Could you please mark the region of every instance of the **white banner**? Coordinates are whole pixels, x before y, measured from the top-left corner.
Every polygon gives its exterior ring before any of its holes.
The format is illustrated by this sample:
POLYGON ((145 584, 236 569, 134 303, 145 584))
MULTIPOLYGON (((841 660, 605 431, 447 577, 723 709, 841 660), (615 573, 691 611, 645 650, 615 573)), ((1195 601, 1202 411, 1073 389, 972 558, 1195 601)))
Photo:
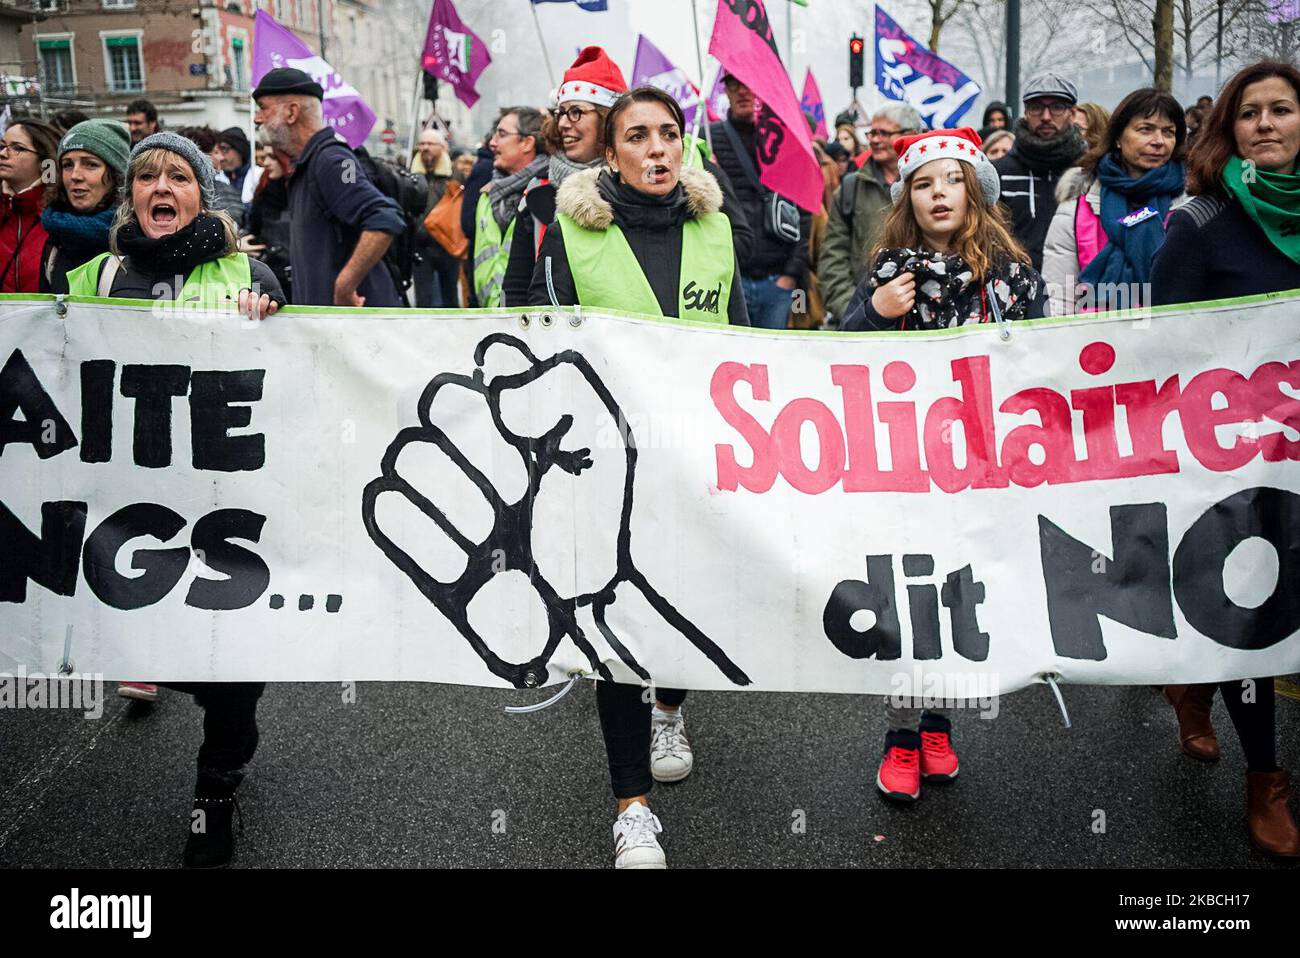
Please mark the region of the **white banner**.
POLYGON ((584 312, 457 314, 292 308, 263 322, 142 305, 5 299, 0 311, 0 671, 97 673, 130 680, 414 680, 532 687, 579 672, 676 688, 921 693, 935 688, 1010 691, 1050 675, 1075 683, 1165 683, 1284 674, 1300 669, 1300 315, 1295 295, 1121 317, 1016 324, 1005 341, 993 325, 927 334, 780 334, 584 312))

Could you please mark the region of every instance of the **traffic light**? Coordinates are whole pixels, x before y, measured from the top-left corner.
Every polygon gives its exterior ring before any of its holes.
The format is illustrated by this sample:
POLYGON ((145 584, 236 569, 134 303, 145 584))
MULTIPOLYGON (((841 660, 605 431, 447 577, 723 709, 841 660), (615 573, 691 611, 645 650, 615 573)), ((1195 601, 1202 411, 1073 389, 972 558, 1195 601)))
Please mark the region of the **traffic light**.
POLYGON ((436 77, 426 71, 422 71, 423 89, 423 99, 436 103, 438 96, 438 82, 436 77))
POLYGON ((849 50, 849 79, 850 87, 856 90, 864 85, 864 42, 861 36, 855 34, 850 37, 849 50))

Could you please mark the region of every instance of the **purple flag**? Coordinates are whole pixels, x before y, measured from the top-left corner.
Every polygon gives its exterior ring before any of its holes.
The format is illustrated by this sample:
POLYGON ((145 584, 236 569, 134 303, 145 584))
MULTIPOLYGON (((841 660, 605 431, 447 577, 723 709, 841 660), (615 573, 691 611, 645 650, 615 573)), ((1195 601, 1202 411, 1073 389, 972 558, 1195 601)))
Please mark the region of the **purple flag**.
POLYGON ((646 84, 659 88, 673 97, 682 109, 688 130, 693 128, 695 115, 700 103, 699 91, 682 69, 674 65, 652 42, 643 35, 639 39, 630 85, 634 88, 646 84))
POLYGON ((813 128, 814 136, 821 139, 829 139, 829 133, 825 120, 825 112, 822 97, 812 72, 809 68, 806 73, 801 102, 801 107, 813 128))
POLYGON ((729 101, 724 83, 725 71, 719 68, 707 99, 708 119, 713 122, 722 120, 726 115, 729 108, 729 101))
POLYGON ((451 0, 434 0, 422 57, 422 69, 451 85, 459 99, 468 107, 472 107, 480 97, 474 86, 479 76, 492 60, 486 46, 461 20, 451 0))
POLYGON ((322 109, 325 122, 345 139, 351 148, 356 148, 363 143, 375 124, 376 116, 355 88, 348 84, 327 62, 317 55, 294 34, 262 10, 258 10, 255 17, 253 48, 252 77, 254 87, 270 70, 285 67, 299 69, 311 75, 324 91, 322 109))

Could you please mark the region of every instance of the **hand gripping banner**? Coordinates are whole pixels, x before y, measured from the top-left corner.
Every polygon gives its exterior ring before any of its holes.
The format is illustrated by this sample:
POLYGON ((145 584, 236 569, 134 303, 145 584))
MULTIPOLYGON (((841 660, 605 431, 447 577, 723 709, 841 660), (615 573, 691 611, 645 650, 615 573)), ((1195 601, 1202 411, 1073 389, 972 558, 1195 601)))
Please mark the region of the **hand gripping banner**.
POLYGON ((1300 354, 1294 332, 1300 293, 1124 315, 1041 321, 917 334, 775 333, 573 310, 472 313, 290 308, 260 323, 160 304, 6 297, 0 315, 0 670, 53 673, 61 668, 131 680, 410 680, 529 687, 577 673, 680 688, 922 693, 915 682, 979 680, 1007 692, 1050 676, 1072 683, 1165 684, 1284 674, 1300 669, 1300 354))

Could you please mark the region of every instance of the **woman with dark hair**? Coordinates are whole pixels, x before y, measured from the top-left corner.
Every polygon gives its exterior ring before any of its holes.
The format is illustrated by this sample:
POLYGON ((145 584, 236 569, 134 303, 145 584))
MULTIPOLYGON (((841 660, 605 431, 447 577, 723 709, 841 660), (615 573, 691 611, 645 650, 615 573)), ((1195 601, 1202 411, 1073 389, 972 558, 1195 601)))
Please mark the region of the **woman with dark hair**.
POLYGON ((41 257, 48 237, 40 216, 46 204, 54 199, 57 189, 53 175, 54 159, 58 149, 60 131, 44 122, 28 118, 20 118, 13 121, 5 131, 0 146, 0 287, 0 293, 40 292, 41 257))
MULTIPOLYGON (((605 166, 571 174, 557 193, 555 223, 542 240, 528 296, 528 303, 613 308, 654 316, 673 317, 720 324, 749 325, 728 217, 722 213, 723 194, 714 176, 697 166, 684 166, 684 118, 677 101, 659 89, 645 86, 620 96, 604 121, 605 166)), ((598 681, 597 702, 619 816, 614 826, 616 868, 664 868, 667 862, 655 836, 662 829, 647 800, 654 781, 681 781, 692 771, 693 755, 685 735, 681 709, 686 692, 657 687, 653 702, 640 685, 598 681)))
MULTIPOLYGON (((1204 123, 1188 159, 1187 189, 1192 198, 1172 212, 1165 244, 1158 250, 1151 272, 1152 298, 1156 305, 1202 301, 1300 289, 1300 90, 1300 70, 1286 62, 1264 61, 1243 68, 1229 80, 1204 123)), ((1165 687, 1165 694, 1177 712, 1184 752, 1211 762, 1219 756, 1217 742, 1210 718, 1212 697, 1217 686, 1240 739, 1247 762, 1247 820, 1252 842, 1269 856, 1300 857, 1300 832, 1288 806, 1290 783, 1288 773, 1277 766, 1274 680, 1270 677, 1248 680, 1254 696, 1246 695, 1243 681, 1165 687)))
POLYGON ((1147 305, 1152 258, 1165 239, 1165 224, 1174 201, 1183 194, 1185 173, 1182 161, 1187 137, 1183 110, 1173 97, 1152 87, 1132 92, 1118 104, 1098 143, 1081 159, 1081 164, 1063 174, 1056 191, 1058 204, 1044 244, 1043 271, 1056 316, 1082 311, 1120 309, 1147 305))
POLYGON ((120 197, 120 191, 131 147, 129 130, 119 120, 95 119, 74 125, 58 144, 59 177, 56 197, 43 211, 41 221, 48 235, 43 255, 40 282, 42 292, 67 293, 67 272, 109 249, 109 233, 120 197))
POLYGON ((616 98, 628 89, 620 69, 599 46, 584 48, 564 75, 557 96, 558 105, 543 119, 542 134, 549 156, 549 166, 545 177, 537 177, 526 187, 515 222, 503 285, 506 306, 526 304, 539 246, 555 215, 556 191, 571 174, 603 164, 605 146, 603 134, 605 119, 616 98))

